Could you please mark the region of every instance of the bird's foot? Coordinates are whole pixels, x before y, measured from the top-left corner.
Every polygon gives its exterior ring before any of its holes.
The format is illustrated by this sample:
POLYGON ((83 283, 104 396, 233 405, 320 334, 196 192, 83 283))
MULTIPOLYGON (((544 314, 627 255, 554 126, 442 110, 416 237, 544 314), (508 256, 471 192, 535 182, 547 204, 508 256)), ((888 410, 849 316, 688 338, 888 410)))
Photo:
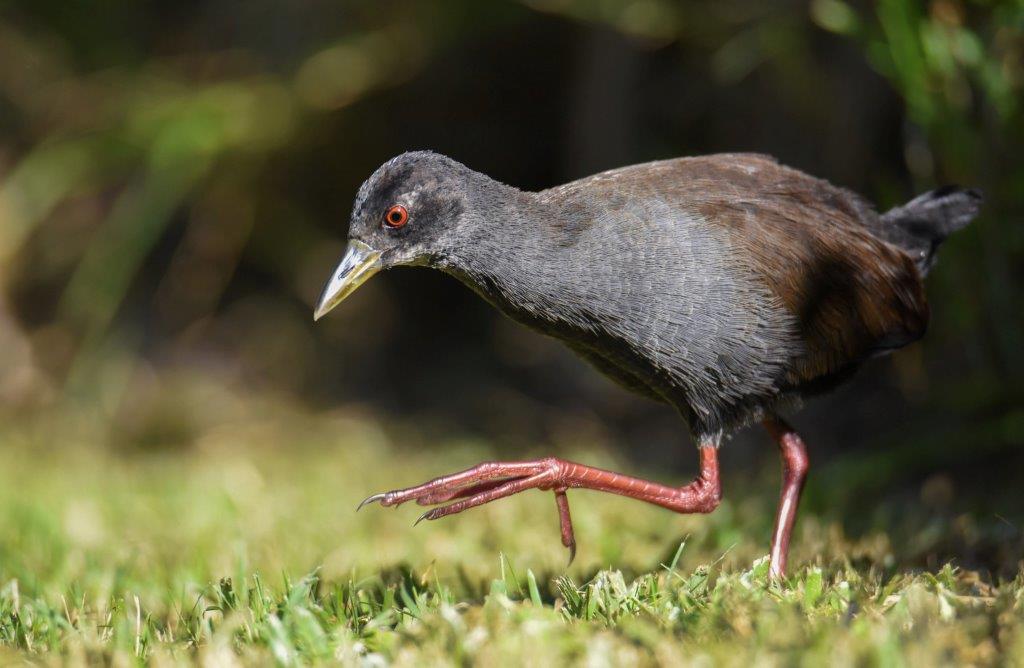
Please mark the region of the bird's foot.
POLYGON ((419 486, 373 495, 362 502, 359 507, 376 501, 385 506, 397 506, 409 501, 436 506, 422 514, 417 521, 434 520, 530 489, 554 490, 560 519, 563 544, 574 554, 575 542, 566 493, 567 488, 585 488, 627 496, 682 513, 709 513, 717 506, 721 497, 716 444, 700 447, 701 467, 699 476, 689 485, 677 488, 552 457, 538 460, 521 462, 487 462, 458 473, 440 477, 419 486))
POLYGON ((410 501, 426 506, 438 506, 422 514, 416 521, 434 520, 530 489, 554 490, 560 520, 562 544, 570 550, 570 564, 575 557, 576 546, 565 485, 560 484, 566 473, 566 462, 555 458, 524 462, 487 462, 457 473, 440 477, 418 486, 373 495, 363 500, 358 507, 377 502, 384 506, 397 506, 410 501), (447 505, 439 505, 455 499, 459 499, 447 505))
POLYGON ((418 486, 373 495, 364 500, 359 507, 371 503, 378 502, 383 506, 397 506, 410 501, 415 501, 420 505, 436 505, 457 498, 465 499, 455 504, 458 508, 456 512, 530 488, 548 489, 563 475, 563 461, 553 458, 523 462, 486 462, 460 472, 440 477, 418 486))

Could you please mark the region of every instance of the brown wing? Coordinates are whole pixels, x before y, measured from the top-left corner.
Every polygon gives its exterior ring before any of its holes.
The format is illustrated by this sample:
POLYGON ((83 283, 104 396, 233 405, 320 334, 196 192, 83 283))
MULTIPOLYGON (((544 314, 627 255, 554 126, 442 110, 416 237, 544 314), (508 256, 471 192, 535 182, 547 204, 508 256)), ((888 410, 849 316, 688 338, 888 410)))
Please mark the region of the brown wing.
POLYGON ((919 272, 908 255, 874 236, 871 230, 878 225, 878 217, 868 204, 852 193, 761 156, 742 154, 684 160, 689 200, 709 223, 724 227, 737 250, 735 260, 759 276, 797 321, 806 352, 795 364, 788 380, 794 387, 835 374, 873 354, 900 347, 921 337, 927 325, 928 309, 919 272))

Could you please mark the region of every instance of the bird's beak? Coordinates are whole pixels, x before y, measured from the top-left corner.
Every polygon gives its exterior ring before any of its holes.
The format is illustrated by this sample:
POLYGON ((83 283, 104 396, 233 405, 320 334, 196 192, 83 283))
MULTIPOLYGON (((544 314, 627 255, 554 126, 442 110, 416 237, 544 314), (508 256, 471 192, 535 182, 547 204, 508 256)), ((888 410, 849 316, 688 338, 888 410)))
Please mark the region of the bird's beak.
POLYGON ((318 320, 329 312, 362 284, 381 269, 380 258, 382 254, 364 243, 356 240, 351 240, 342 259, 334 273, 325 286, 314 313, 314 320, 318 320))

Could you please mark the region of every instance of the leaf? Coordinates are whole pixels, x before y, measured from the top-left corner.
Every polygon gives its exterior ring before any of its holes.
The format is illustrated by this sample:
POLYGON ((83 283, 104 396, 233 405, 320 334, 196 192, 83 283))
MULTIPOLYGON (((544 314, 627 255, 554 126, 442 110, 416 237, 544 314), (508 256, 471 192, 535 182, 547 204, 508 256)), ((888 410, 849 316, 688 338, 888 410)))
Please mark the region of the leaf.
POLYGON ((535 576, 532 570, 528 568, 527 573, 527 580, 530 598, 534 606, 541 607, 543 604, 538 588, 535 576))
POLYGON ((813 567, 808 572, 804 585, 804 593, 803 602, 805 611, 811 611, 816 605, 822 596, 823 590, 823 581, 821 569, 817 567, 813 567))

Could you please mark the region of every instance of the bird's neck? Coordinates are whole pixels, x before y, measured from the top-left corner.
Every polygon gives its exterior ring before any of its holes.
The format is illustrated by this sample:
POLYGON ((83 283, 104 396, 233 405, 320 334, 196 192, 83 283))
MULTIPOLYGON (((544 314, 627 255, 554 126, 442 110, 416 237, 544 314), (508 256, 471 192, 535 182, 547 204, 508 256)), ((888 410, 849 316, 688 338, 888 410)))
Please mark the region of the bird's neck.
POLYGON ((552 234, 550 221, 555 213, 533 193, 524 192, 498 183, 483 192, 472 206, 472 218, 462 227, 469 232, 435 266, 458 279, 486 300, 515 319, 528 319, 540 309, 547 296, 557 289, 557 283, 565 278, 559 271, 557 237, 552 234))

